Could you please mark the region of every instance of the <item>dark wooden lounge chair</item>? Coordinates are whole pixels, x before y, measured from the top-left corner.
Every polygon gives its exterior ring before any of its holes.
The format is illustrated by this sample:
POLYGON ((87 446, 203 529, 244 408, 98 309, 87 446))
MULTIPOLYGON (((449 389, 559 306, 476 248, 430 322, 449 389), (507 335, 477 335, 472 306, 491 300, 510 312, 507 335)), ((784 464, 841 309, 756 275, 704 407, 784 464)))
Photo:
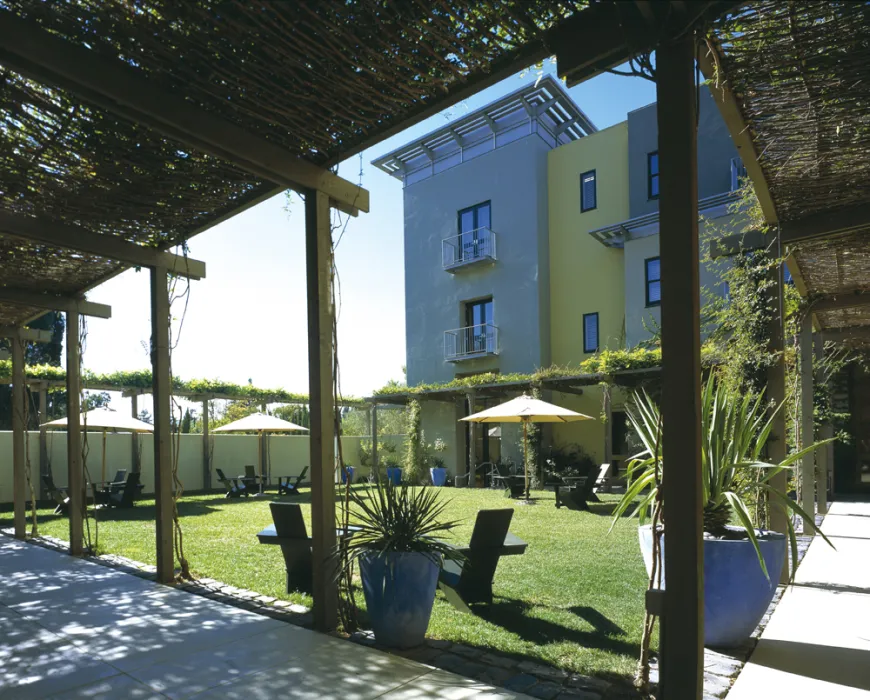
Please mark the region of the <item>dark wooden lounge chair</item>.
POLYGON ((259 492, 260 488, 260 478, 256 472, 256 469, 254 465, 245 465, 245 474, 239 477, 247 490, 252 493, 259 492))
POLYGON ((237 477, 227 478, 221 468, 216 468, 216 472, 219 481, 223 487, 227 489, 226 498, 237 498, 243 496, 247 497, 249 494, 247 489, 244 484, 237 477))
POLYGON ((557 509, 564 506, 572 510, 589 510, 588 501, 598 502, 599 500, 593 490, 596 484, 600 466, 592 464, 585 476, 563 479, 563 483, 556 485, 555 490, 556 499, 555 504, 557 509))
POLYGON ((56 514, 64 514, 68 512, 69 497, 66 490, 56 487, 53 480, 53 475, 49 474, 42 475, 43 488, 47 497, 55 501, 56 505, 54 512, 56 514))
POLYGON ((311 540, 307 532, 299 504, 271 502, 270 507, 277 537, 281 540, 280 546, 285 560, 287 592, 300 591, 310 593, 312 586, 312 563, 311 540))
POLYGON ((307 474, 310 466, 305 466, 302 471, 298 476, 278 476, 278 495, 298 495, 300 486, 307 474))
POLYGON ((127 476, 123 487, 119 490, 114 490, 111 486, 106 489, 99 489, 95 494, 96 503, 109 507, 122 508, 131 508, 135 505, 135 500, 143 486, 140 483, 140 474, 136 471, 127 476))
POLYGON ((490 604, 493 598, 492 583, 500 556, 522 555, 528 544, 508 532, 514 509, 498 509, 478 511, 475 525, 469 545, 455 548, 467 557, 464 562, 445 561, 439 577, 439 586, 449 602, 462 612, 470 612, 470 605, 481 603, 490 604))
POLYGON ((611 463, 603 463, 598 472, 592 491, 596 501, 598 501, 597 494, 600 493, 607 493, 610 491, 612 478, 611 475, 611 463))

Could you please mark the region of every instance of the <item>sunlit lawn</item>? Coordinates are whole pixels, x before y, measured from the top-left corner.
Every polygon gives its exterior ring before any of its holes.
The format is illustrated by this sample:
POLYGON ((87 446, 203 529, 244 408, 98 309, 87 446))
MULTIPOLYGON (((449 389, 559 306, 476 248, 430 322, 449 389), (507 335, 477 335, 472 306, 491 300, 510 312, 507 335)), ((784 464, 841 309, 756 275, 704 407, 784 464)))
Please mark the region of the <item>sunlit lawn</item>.
MULTIPOLYGON (((604 503, 593 505, 592 513, 554 509, 553 493, 539 492, 537 506, 516 506, 510 531, 529 543, 525 555, 501 558, 494 584, 496 603, 474 615, 459 613, 438 594, 428 636, 519 655, 588 675, 628 677, 633 673, 640 639, 645 576, 637 542, 636 521, 621 520, 610 534, 610 512, 615 496, 603 495, 604 503)), ((195 574, 265 594, 310 605, 308 595, 286 594, 283 559, 279 547, 259 545, 255 533, 272 522, 267 499, 227 500, 220 496, 187 496, 179 506, 185 553, 195 574)), ((120 554, 142 562, 155 563, 154 500, 143 500, 132 510, 99 512, 99 551, 120 554)), ((445 517, 463 521, 456 531, 456 540, 467 541, 478 509, 505 507, 513 503, 496 490, 443 489, 443 495, 450 500, 445 517)), ((67 539, 67 520, 41 511, 40 533, 67 539)), ((281 499, 300 502, 310 529, 309 495, 305 489, 299 497, 281 499)))

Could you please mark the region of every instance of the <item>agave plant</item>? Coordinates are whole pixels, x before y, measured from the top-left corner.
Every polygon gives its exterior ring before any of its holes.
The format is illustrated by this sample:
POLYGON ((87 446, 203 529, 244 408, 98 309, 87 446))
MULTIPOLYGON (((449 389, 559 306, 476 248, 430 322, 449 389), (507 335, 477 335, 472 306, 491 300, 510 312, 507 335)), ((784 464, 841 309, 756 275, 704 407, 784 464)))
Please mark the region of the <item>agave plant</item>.
MULTIPOLYGON (((830 440, 819 442, 789 456, 777 465, 762 459, 762 452, 771 432, 774 415, 782 406, 768 416, 763 395, 742 394, 711 378, 702 391, 702 499, 704 530, 712 535, 722 537, 734 536, 726 526, 734 520, 742 526, 753 545, 764 573, 769 576, 758 542, 747 501, 756 496, 766 496, 770 504, 786 512, 787 534, 792 552, 792 565, 797 563, 797 541, 793 519, 794 514, 802 517, 804 522, 813 523, 813 518, 785 493, 771 484, 772 479, 830 440)), ((630 459, 627 469, 628 486, 614 513, 615 521, 635 504, 633 514, 638 514, 642 525, 648 520, 658 495, 657 469, 662 475, 665 467, 661 457, 661 421, 658 407, 645 391, 634 395, 633 405, 627 411, 630 420, 645 449, 630 459)), ((822 532, 812 526, 830 544, 822 532)), ((666 522, 667 506, 665 502, 664 509, 666 522)))
POLYGON ((347 565, 368 553, 386 554, 391 552, 404 553, 413 552, 426 554, 435 559, 445 558, 454 560, 461 559, 461 555, 447 543, 436 538, 452 531, 458 521, 441 521, 447 502, 439 497, 439 491, 425 487, 414 488, 405 484, 395 485, 378 481, 368 488, 350 491, 350 500, 355 521, 347 543, 347 565))

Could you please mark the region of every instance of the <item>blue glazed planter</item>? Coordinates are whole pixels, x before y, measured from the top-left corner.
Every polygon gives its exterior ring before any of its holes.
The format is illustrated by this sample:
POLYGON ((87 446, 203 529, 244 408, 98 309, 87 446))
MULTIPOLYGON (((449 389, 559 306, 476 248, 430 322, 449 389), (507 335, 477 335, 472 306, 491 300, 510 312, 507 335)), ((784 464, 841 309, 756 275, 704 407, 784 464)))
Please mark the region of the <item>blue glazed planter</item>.
POLYGON ((354 483, 354 466, 346 466, 342 471, 341 478, 342 484, 347 483, 348 479, 352 483, 354 483))
POLYGON ((445 485, 447 477, 447 472, 446 468, 440 467, 442 468, 437 467, 433 468, 430 468, 430 476, 433 486, 440 487, 445 485))
POLYGON ((402 553, 391 552, 384 554, 371 553, 360 557, 360 572, 368 613, 376 640, 383 645, 396 648, 409 648, 422 644, 430 620, 440 568, 440 557, 432 557, 419 553, 402 553))
MULTIPOLYGON (((726 540, 704 539, 704 586, 705 646, 726 648, 738 646, 748 639, 757 626, 773 598, 786 555, 786 536, 779 533, 763 531, 758 539, 766 567, 771 576, 768 581, 761 569, 755 549, 749 540, 726 540)), ((639 527, 640 546, 648 574, 652 564, 652 535, 650 526, 639 527)))
POLYGON ((387 476, 388 481, 392 484, 397 486, 401 484, 402 478, 402 468, 398 467, 391 467, 386 470, 387 476))

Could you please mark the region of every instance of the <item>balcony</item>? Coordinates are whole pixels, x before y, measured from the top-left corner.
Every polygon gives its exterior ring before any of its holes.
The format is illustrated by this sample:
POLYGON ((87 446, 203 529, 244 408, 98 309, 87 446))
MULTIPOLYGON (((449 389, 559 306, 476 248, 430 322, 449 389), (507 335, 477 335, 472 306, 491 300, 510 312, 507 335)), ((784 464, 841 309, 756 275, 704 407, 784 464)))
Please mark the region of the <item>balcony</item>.
POLYGON ((447 238, 442 240, 442 260, 443 268, 449 272, 454 272, 459 268, 482 264, 492 264, 496 259, 496 234, 488 228, 479 228, 477 229, 447 238))
POLYGON ((455 362, 479 358, 498 354, 498 328, 490 324, 483 324, 445 331, 444 336, 444 344, 445 362, 455 362))

